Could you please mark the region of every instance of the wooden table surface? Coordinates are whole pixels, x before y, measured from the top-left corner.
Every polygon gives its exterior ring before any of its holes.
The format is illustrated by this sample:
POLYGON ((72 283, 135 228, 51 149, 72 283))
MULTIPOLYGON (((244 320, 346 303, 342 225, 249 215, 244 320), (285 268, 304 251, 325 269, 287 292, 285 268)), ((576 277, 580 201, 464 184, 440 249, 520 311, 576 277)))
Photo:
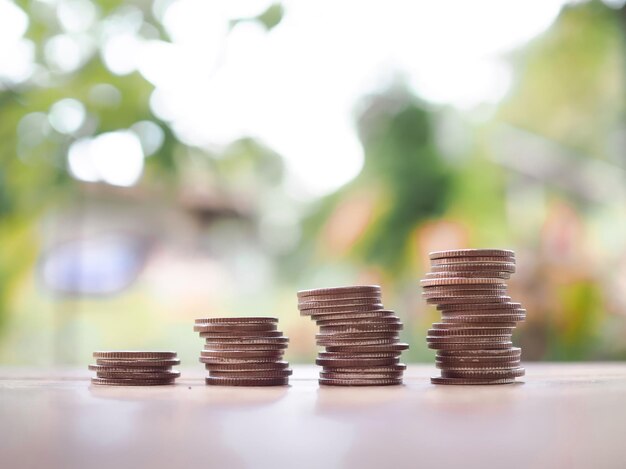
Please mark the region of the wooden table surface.
POLYGON ((88 370, 16 370, 0 368, 0 468, 179 468, 183 467, 248 468, 426 468, 447 467, 470 468, 613 468, 626 469, 626 364, 526 364, 527 375, 520 384, 488 387, 448 387, 431 385, 427 377, 436 372, 433 366, 409 365, 404 386, 359 388, 318 387, 315 367, 295 367, 290 387, 262 388, 205 387, 202 368, 182 369, 184 375, 175 386, 132 388, 90 386, 88 370))

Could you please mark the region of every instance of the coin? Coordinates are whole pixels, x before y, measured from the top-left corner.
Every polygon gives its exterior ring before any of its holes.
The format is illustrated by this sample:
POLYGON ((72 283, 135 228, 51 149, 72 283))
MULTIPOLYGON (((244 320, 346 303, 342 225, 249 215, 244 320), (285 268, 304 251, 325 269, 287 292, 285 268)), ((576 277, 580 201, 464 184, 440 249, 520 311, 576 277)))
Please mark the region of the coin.
POLYGON ((402 363, 398 363, 394 365, 381 366, 357 367, 332 367, 324 366, 323 369, 324 372, 351 373, 382 373, 403 371, 406 370, 406 365, 402 363))
POLYGON ((496 296, 505 294, 507 290, 506 285, 488 285, 485 284, 481 285, 464 285, 460 286, 468 288, 460 288, 456 285, 447 285, 428 287, 423 287, 422 294, 424 296, 435 296, 438 294, 445 296, 474 296, 479 295, 496 296))
POLYGON ((511 334, 506 334, 508 335, 492 336, 427 336, 427 343, 432 344, 450 344, 454 343, 463 344, 488 344, 510 342, 511 340, 511 334))
POLYGON ((518 309, 508 309, 504 308, 500 309, 498 308, 499 304, 492 304, 491 309, 487 308, 479 308, 463 310, 441 310, 442 316, 447 317, 479 315, 491 315, 495 316, 502 315, 526 315, 526 310, 522 308, 518 309))
POLYGON ((247 345, 260 344, 286 344, 290 341, 287 337, 283 336, 277 337, 257 337, 247 338, 237 337, 233 338, 215 337, 205 337, 205 343, 207 344, 211 343, 218 344, 247 345))
POLYGON ((96 365, 106 367, 106 366, 123 367, 151 367, 166 368, 180 364, 180 359, 166 359, 162 360, 158 359, 96 359, 96 365))
POLYGON ((247 344, 225 343, 207 342, 204 346, 204 350, 223 351, 279 351, 279 350, 283 351, 288 348, 288 344, 254 343, 247 344))
POLYGON ((429 259, 438 259, 448 257, 462 257, 466 256, 471 257, 483 257, 487 256, 504 257, 515 257, 515 251, 503 249, 458 249, 454 250, 436 251, 429 253, 429 259))
POLYGON ((233 323, 229 324, 197 324, 193 327, 195 332, 206 333, 227 333, 236 334, 259 333, 264 333, 275 332, 277 328, 277 324, 271 323, 257 323, 253 324, 237 323, 233 323))
POLYGON ((298 304, 312 302, 321 302, 331 304, 337 301, 347 301, 352 299, 359 300, 366 300, 370 303, 382 303, 382 297, 378 294, 373 294, 370 292, 365 292, 363 293, 353 293, 341 295, 330 295, 310 296, 298 298, 298 304), (374 299, 378 299, 378 301, 373 301, 374 299))
POLYGON ((350 319, 321 319, 314 322, 320 327, 335 326, 359 326, 373 324, 379 325, 392 324, 402 324, 398 316, 384 316, 380 317, 374 317, 350 319))
POLYGON ((376 304, 362 305, 346 305, 333 307, 321 308, 300 309, 300 314, 304 316, 309 316, 329 314, 346 313, 361 313, 381 310, 384 309, 383 305, 380 303, 376 304))
POLYGON ((318 382, 321 385, 344 386, 375 386, 394 385, 398 385, 402 384, 402 378, 394 379, 330 379, 320 378, 318 382))
POLYGON ((324 326, 320 327, 320 335, 332 335, 346 333, 346 334, 357 333, 367 333, 390 332, 396 332, 403 329, 403 325, 398 323, 394 324, 386 324, 378 325, 376 324, 348 326, 324 326))
POLYGON ((403 351, 409 348, 409 345, 405 343, 395 343, 391 344, 376 345, 362 346, 345 345, 337 346, 327 346, 326 349, 329 352, 352 352, 369 353, 403 351))
POLYGON ((460 280, 468 283, 451 283, 431 285, 422 285, 423 292, 429 292, 442 291, 440 292, 459 291, 465 292, 478 291, 507 290, 507 285, 503 279, 496 279, 488 277, 441 277, 437 278, 424 280, 429 282, 432 281, 437 282, 442 281, 446 281, 450 279, 455 280, 460 280), (476 283, 476 281, 482 281, 485 280, 495 280, 500 283, 476 283))
POLYGON ((320 378, 326 379, 337 380, 359 380, 388 379, 402 379, 403 375, 403 371, 393 372, 371 373, 362 372, 350 373, 345 373, 330 371, 322 371, 320 374, 320 378))
POLYGON ((487 291, 473 290, 460 290, 438 291, 422 291, 422 298, 430 302, 430 304, 445 304, 448 302, 444 301, 438 302, 437 299, 459 298, 470 299, 474 302, 481 298, 486 298, 508 296, 506 290, 502 289, 503 290, 491 290, 487 291))
POLYGON ((352 298, 337 300, 315 301, 299 302, 298 307, 300 310, 305 309, 312 309, 334 307, 338 306, 353 305, 381 304, 381 297, 365 297, 363 298, 352 298))
POLYGON ((485 327, 477 328, 468 328, 432 328, 428 330, 428 336, 442 336, 442 337, 463 335, 480 337, 485 336, 498 336, 511 335, 515 327, 511 327, 503 328, 505 327, 489 328, 485 327))
POLYGON ((147 386, 164 385, 168 385, 175 384, 175 380, 173 379, 150 380, 132 379, 109 379, 94 377, 91 378, 91 383, 95 385, 123 386, 147 386))
POLYGON ((475 263, 465 262, 467 263, 453 264, 441 264, 432 266, 431 270, 433 273, 446 272, 483 272, 486 274, 481 277, 489 277, 488 273, 514 273, 516 270, 516 265, 512 263, 475 263))
POLYGON ((515 378, 509 378, 491 379, 487 378, 483 379, 476 378, 472 379, 464 378, 453 378, 435 377, 431 377, 431 383, 435 384, 452 385, 492 385, 507 384, 511 384, 515 382, 515 378))
POLYGON ((349 359, 372 358, 399 358, 402 352, 389 352, 367 353, 359 353, 351 352, 353 353, 345 352, 347 353, 337 352, 321 352, 318 354, 318 358, 326 358, 349 359))
POLYGON ((486 350, 468 351, 467 353, 456 351, 441 351, 437 352, 437 357, 493 357, 514 356, 518 357, 521 356, 521 349, 518 347, 512 347, 505 350, 486 350))
POLYGON ((381 289, 379 285, 359 285, 357 286, 350 286, 336 287, 302 290, 297 293, 298 298, 313 296, 340 295, 351 294, 357 293, 358 294, 367 293, 380 295, 381 289))
POLYGON ((160 351, 97 351, 93 353, 93 357, 97 359, 168 359, 172 359, 176 358, 177 354, 176 352, 168 351, 164 352, 160 351))
POLYGON ((156 367, 136 367, 121 365, 91 365, 91 364, 87 366, 89 370, 98 372, 100 371, 135 373, 144 373, 165 372, 171 369, 171 365, 156 367))
POLYGON ((495 315, 492 314, 488 315, 462 315, 444 316, 442 320, 444 323, 457 324, 465 324, 473 322, 495 322, 499 323, 512 322, 520 322, 525 320, 526 316, 524 315, 495 315))
POLYGON ((201 350, 201 357, 210 358, 259 358, 282 357, 285 350, 255 350, 251 351, 229 350, 201 350))
POLYGON ((435 361, 436 365, 440 365, 445 368, 455 369, 456 368, 488 368, 493 367, 498 368, 517 367, 520 363, 520 357, 514 357, 484 358, 454 357, 440 357, 438 356, 435 361))
POLYGON ((217 325, 222 324, 234 324, 238 325, 249 324, 258 324, 277 323, 279 319, 272 317, 222 317, 218 318, 201 318, 195 319, 195 325, 213 324, 217 325))
POLYGON ((267 378, 242 378, 214 377, 206 377, 205 380, 206 384, 210 385, 233 386, 274 386, 289 385, 289 377, 267 378))
POLYGON ((512 302, 505 303, 499 303, 495 305, 491 303, 481 303, 450 305, 443 305, 437 306, 437 309, 441 311, 448 312, 468 310, 499 310, 503 309, 512 310, 523 309, 520 303, 512 302))
POLYGON ((376 318, 371 320, 345 321, 319 321, 317 324, 322 332, 337 332, 350 330, 351 331, 375 329, 400 330, 403 328, 402 321, 395 319, 381 321, 382 318, 376 318))
POLYGON ((398 337, 392 337, 384 339, 317 339, 315 344, 322 346, 330 347, 339 346, 363 346, 376 345, 393 344, 398 341, 398 337))
POLYGON ((511 370, 519 368, 521 363, 519 358, 515 359, 510 359, 507 361, 468 361, 464 362, 456 361, 446 361, 436 360, 435 364, 437 368, 449 371, 478 371, 483 370, 487 371, 492 370, 511 370))
POLYGON ((337 346, 351 346, 356 347, 382 345, 392 345, 399 340, 398 336, 389 336, 385 338, 357 338, 359 339, 345 338, 334 339, 331 337, 324 339, 316 339, 316 344, 327 348, 337 346))
POLYGON ((271 355, 273 356, 257 357, 251 357, 235 358, 219 356, 203 357, 198 358, 200 362, 210 366, 217 365, 221 366, 224 365, 243 365, 264 364, 281 362, 281 356, 271 355))
POLYGON ((276 330, 274 331, 243 331, 221 332, 202 332, 198 335, 202 338, 231 339, 239 339, 244 340, 251 339, 266 338, 279 337, 283 337, 283 332, 276 330))
POLYGON ((429 298, 426 300, 428 304, 437 304, 441 306, 460 304, 485 303, 498 304, 510 302, 511 298, 508 296, 491 296, 469 297, 461 297, 457 296, 443 297, 444 296, 436 298, 429 298))
POLYGON ((488 284, 490 285, 505 284, 505 281, 503 279, 493 278, 482 278, 478 277, 474 278, 467 278, 452 277, 448 278, 426 279, 419 281, 423 287, 431 286, 452 285, 473 285, 488 284))
POLYGON ((426 300, 430 304, 449 304, 445 299, 456 298, 470 299, 474 302, 478 302, 483 298, 487 297, 487 298, 507 296, 507 291, 503 289, 504 290, 492 290, 488 291, 470 290, 431 291, 422 291, 422 298, 426 300))
POLYGON ((444 270, 437 272, 428 272, 425 276, 426 279, 436 279, 440 278, 461 277, 467 278, 478 277, 493 277, 505 279, 510 279, 510 272, 502 271, 477 271, 461 269, 457 271, 458 270, 448 270, 444 269, 444 270))
POLYGON ((479 362, 474 360, 464 361, 448 361, 436 360, 435 364, 437 368, 448 370, 485 369, 510 369, 520 367, 520 359, 517 360, 501 361, 479 362))
POLYGON ((247 379, 264 378, 283 378, 292 375, 292 369, 263 370, 221 370, 209 369, 209 376, 214 377, 233 378, 238 379, 243 378, 247 379))
POLYGON ((317 302, 327 304, 332 304, 344 302, 350 302, 350 300, 354 300, 358 302, 371 302, 375 303, 383 301, 380 293, 368 292, 355 292, 355 293, 332 295, 314 295, 299 297, 297 300, 299 305, 304 303, 317 302))
MULTIPOLYGON (((501 284, 466 284, 462 285, 448 285, 426 286, 422 286, 422 295, 428 295, 433 296, 438 293, 444 295, 452 296, 457 295, 459 296, 464 295, 502 295, 506 293, 507 289, 507 285, 501 284)), ((443 276, 442 278, 432 280, 444 280, 443 276)), ((453 278, 461 279, 461 277, 455 277, 453 278)), ((483 277, 475 277, 479 279, 483 277)))
MULTIPOLYGON (((499 356, 475 355, 471 355, 472 350, 467 353, 454 356, 446 355, 441 355, 438 351, 436 358, 436 362, 439 362, 452 365, 477 364, 505 363, 519 361, 521 356, 520 354, 507 353, 499 356)), ((503 352, 506 350, 498 350, 503 352)), ((493 353, 493 350, 489 351, 493 353)))
POLYGON ((173 371, 148 372, 120 371, 101 370, 97 372, 97 378, 114 379, 128 379, 151 380, 168 380, 178 378, 181 372, 172 370, 173 371))
POLYGON ((518 366, 517 368, 505 370, 489 369, 482 369, 478 368, 474 369, 442 370, 441 376, 447 378, 492 379, 515 378, 524 376, 525 372, 524 368, 518 366))
POLYGON ((325 367, 350 368, 361 368, 371 366, 387 366, 399 363, 399 358, 360 358, 350 359, 318 358, 316 360, 316 364, 325 367))
POLYGON ((387 329, 374 329, 370 330, 340 331, 323 331, 315 335, 316 339, 326 340, 331 339, 342 339, 359 340, 398 338, 399 330, 387 329))
POLYGON ((236 371, 240 372, 251 371, 265 371, 285 369, 290 365, 287 361, 270 361, 272 362, 254 363, 219 363, 205 364, 205 368, 208 370, 221 371, 236 371))
POLYGON ((484 344, 480 343, 428 343, 428 348, 435 350, 473 350, 496 349, 505 349, 511 347, 512 343, 510 340, 505 342, 484 344))
POLYGON ((398 319, 394 312, 387 309, 378 309, 380 310, 358 312, 356 313, 351 312, 345 313, 325 314, 319 315, 313 314, 309 317, 318 323, 318 325, 327 323, 329 324, 333 321, 344 321, 350 324, 354 321, 387 318, 393 318, 398 319))
POLYGON ((505 323, 505 326, 499 325, 502 323, 491 323, 493 322, 483 323, 459 324, 453 324, 442 322, 432 323, 432 330, 448 330, 452 331, 473 330, 491 330, 501 328, 510 328, 514 329, 516 325, 515 323, 505 323))
POLYGON ((399 335, 394 332, 388 332, 382 333, 365 333, 343 334, 339 336, 335 334, 316 334, 316 340, 319 345, 326 345, 330 346, 335 345, 348 345, 352 344, 359 345, 376 345, 394 343, 399 340, 399 335), (365 341, 372 342, 366 344, 365 341))
POLYGON ((462 257, 449 257, 434 259, 431 260, 431 266, 446 264, 453 264, 464 263, 468 262, 473 263, 479 262, 480 263, 515 263, 515 257, 495 256, 466 256, 462 257))

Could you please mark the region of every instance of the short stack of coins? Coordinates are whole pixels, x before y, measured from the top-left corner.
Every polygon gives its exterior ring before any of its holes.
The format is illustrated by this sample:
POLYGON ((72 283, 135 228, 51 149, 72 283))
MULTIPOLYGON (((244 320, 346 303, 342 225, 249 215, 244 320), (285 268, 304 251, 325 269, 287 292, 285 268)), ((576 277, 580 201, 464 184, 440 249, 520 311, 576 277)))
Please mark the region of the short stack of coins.
POLYGON ((515 255, 513 251, 496 249, 463 249, 459 250, 430 252, 431 270, 421 282, 427 303, 436 305, 442 316, 442 321, 432 325, 427 338, 429 348, 437 350, 436 365, 441 371, 441 376, 430 378, 433 384, 479 385, 484 384, 507 384, 515 382, 515 378, 524 376, 524 369, 520 367, 521 349, 512 346, 512 334, 517 322, 524 320, 526 312, 519 303, 512 302, 507 293, 506 281, 515 270, 515 255))
POLYGON ((176 378, 180 377, 180 372, 172 369, 173 366, 181 364, 176 352, 168 351, 164 352, 158 351, 100 351, 92 353, 97 364, 89 365, 89 369, 96 372, 96 377, 91 379, 92 384, 99 385, 132 386, 146 386, 174 384, 176 378))
POLYGON ((323 385, 354 386, 397 385, 402 383, 403 375, 406 365, 399 363, 401 352, 408 348, 408 344, 400 343, 398 335, 404 325, 392 310, 383 309, 380 286, 370 285, 315 289, 298 292, 298 307, 301 315, 311 317, 319 327, 319 332, 316 336, 317 345, 325 347, 325 351, 319 353, 316 363, 323 367, 318 382, 323 385))
POLYGON ((200 357, 200 362, 204 363, 209 375, 205 380, 208 385, 238 386, 277 386, 289 384, 289 377, 292 373, 288 362, 283 360, 284 353, 288 346, 289 339, 277 328, 279 319, 268 317, 232 317, 228 318, 210 318, 196 319, 194 329, 206 341, 200 357))

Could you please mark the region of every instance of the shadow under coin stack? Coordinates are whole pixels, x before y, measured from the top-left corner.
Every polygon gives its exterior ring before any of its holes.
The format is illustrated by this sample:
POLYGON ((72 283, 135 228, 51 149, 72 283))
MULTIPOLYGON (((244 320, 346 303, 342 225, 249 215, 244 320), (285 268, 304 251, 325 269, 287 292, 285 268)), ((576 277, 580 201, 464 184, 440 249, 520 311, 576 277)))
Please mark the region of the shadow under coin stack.
POLYGON ((515 270, 514 251, 494 249, 464 249, 430 253, 431 270, 421 282, 424 296, 428 304, 436 304, 442 315, 442 322, 433 324, 427 338, 429 348, 437 350, 436 365, 441 371, 441 376, 430 378, 433 384, 479 385, 484 384, 509 384, 524 375, 524 369, 520 367, 521 349, 512 346, 512 334, 517 322, 524 320, 526 312, 519 303, 513 303, 508 295, 506 281, 515 270))
POLYGON ((237 318, 214 318, 196 319, 194 328, 205 341, 204 349, 201 353, 200 362, 204 363, 210 375, 206 379, 206 384, 230 386, 277 386, 289 384, 289 377, 292 373, 288 362, 283 361, 284 352, 290 340, 277 330, 278 319, 266 317, 239 317, 237 318))
POLYGON ((176 378, 180 377, 180 371, 172 370, 172 366, 179 365, 180 361, 176 352, 132 351, 100 351, 92 353, 97 364, 89 365, 89 369, 96 372, 96 377, 91 379, 92 384, 99 385, 132 386, 145 386, 174 384, 176 378))
POLYGON ((358 386, 393 385, 402 384, 403 375, 406 365, 399 363, 401 352, 408 348, 408 344, 399 343, 399 332, 403 327, 401 321, 392 311, 383 309, 380 286, 350 286, 342 287, 317 289, 298 292, 300 314, 315 320, 320 329, 316 337, 318 346, 325 346, 325 351, 319 353, 316 363, 323 367, 319 380, 321 385, 358 386))

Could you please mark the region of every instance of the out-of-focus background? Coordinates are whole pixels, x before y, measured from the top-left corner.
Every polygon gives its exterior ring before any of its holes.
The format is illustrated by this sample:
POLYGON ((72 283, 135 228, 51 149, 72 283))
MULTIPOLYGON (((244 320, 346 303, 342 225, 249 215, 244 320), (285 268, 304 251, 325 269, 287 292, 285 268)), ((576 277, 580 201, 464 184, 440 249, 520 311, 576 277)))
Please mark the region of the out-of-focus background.
POLYGON ((20 365, 84 364, 96 349, 175 349, 187 365, 195 363, 203 343, 191 329, 195 317, 235 315, 274 315, 291 341, 288 360, 309 363, 316 353, 313 322, 297 315, 296 290, 357 283, 381 283, 386 305, 404 319, 409 361, 432 360, 423 336, 437 314, 421 301, 418 281, 428 269, 428 250, 464 247, 504 247, 516 250, 519 269, 510 282, 514 297, 528 308, 528 320, 519 326, 516 339, 527 360, 626 360, 626 9, 624 0, 587 1, 537 0, 296 2, 205 0, 0 0, 0 363, 20 365))

